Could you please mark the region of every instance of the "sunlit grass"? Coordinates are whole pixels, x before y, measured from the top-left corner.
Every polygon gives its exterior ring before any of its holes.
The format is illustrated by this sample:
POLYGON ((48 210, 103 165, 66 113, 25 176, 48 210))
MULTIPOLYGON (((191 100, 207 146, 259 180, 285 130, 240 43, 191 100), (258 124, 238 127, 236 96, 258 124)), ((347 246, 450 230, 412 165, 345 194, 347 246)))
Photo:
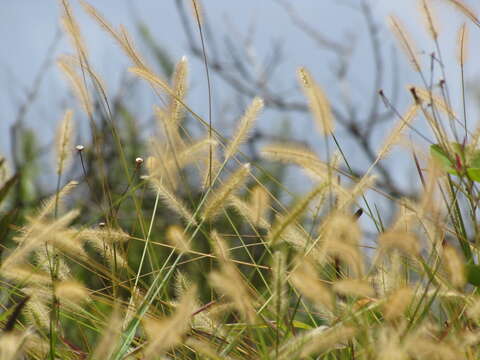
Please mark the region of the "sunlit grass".
MULTIPOLYGON (((327 95, 304 68, 298 70, 299 77, 321 140, 332 138, 335 149, 326 148, 326 158, 295 142, 265 144, 261 161, 254 161, 241 151, 256 121, 261 121, 262 98, 253 98, 229 140, 187 104, 188 62, 182 57, 169 80, 154 72, 135 48, 126 28, 115 29, 93 7, 82 1, 84 9, 118 44, 132 62, 131 74, 144 82, 159 98, 154 110, 157 132, 142 148, 150 153, 144 158, 130 152, 129 145, 112 114, 113 107, 101 79, 88 62, 88 50, 67 0, 62 0, 63 23, 76 55, 62 58, 58 65, 69 81, 83 113, 67 110, 57 132, 55 193, 16 222, 9 212, 2 214, 0 226, 12 228, 1 262, 1 312, 0 359, 206 359, 476 359, 480 356, 478 322, 480 318, 480 275, 477 212, 479 198, 480 160, 478 129, 470 133, 462 120, 452 108, 446 80, 434 84, 422 67, 413 43, 395 17, 390 21, 423 86, 410 86, 411 104, 397 112, 398 120, 377 150, 376 159, 362 176, 351 175, 327 95), (396 199, 376 187, 375 165, 389 157, 391 149, 400 143, 415 158, 421 191, 417 198, 396 199), (304 193, 293 196, 281 177, 277 179, 274 164, 295 165, 292 171, 303 171, 311 180, 304 193), (414 121, 424 121, 431 129, 437 141, 420 156, 417 145, 405 140, 405 133, 415 125, 414 121), (74 121, 89 120, 93 142, 75 147, 74 121), (375 192, 396 209, 396 217, 388 223, 368 194, 375 192), (202 126, 203 133, 195 137, 188 131, 187 118, 202 126), (77 167, 82 175, 79 182, 69 178, 68 167, 77 167), (367 243, 365 228, 378 230, 367 243), (99 113, 106 120, 103 132, 98 129, 99 113), (122 180, 123 187, 112 186, 112 176, 122 180), (93 169, 85 168, 86 158, 92 159, 93 169), (114 151, 115 161, 107 157, 107 151, 114 151), (94 199, 82 205, 82 198, 94 199)), ((0 200, 8 207, 17 179, 3 176, 0 200)), ((422 2, 430 35, 438 47, 438 33, 427 1, 422 2)), ((476 15, 457 1, 450 1, 473 21, 476 15)), ((196 1, 193 20, 202 28, 196 1)), ((464 26, 459 39, 464 50, 466 38, 464 26)), ((465 56, 458 57, 463 79, 465 56)))

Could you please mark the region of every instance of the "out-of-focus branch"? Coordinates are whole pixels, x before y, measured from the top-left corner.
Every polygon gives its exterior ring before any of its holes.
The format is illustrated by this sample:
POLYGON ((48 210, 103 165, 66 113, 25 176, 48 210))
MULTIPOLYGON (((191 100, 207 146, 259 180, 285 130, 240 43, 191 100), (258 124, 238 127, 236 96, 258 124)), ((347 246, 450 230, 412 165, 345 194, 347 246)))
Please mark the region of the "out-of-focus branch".
POLYGON ((20 166, 20 161, 18 151, 18 139, 19 131, 22 129, 27 112, 36 99, 48 69, 51 65, 55 54, 55 50, 60 42, 62 33, 59 27, 56 32, 53 39, 46 52, 47 55, 41 64, 31 87, 27 92, 25 101, 20 106, 14 121, 10 129, 11 148, 13 165, 16 172, 18 171, 20 166))
MULTIPOLYGON (((235 66, 229 66, 229 62, 214 56, 210 56, 208 65, 214 72, 236 91, 248 97, 253 97, 258 95, 262 96, 266 106, 280 110, 305 112, 309 111, 306 103, 286 100, 284 95, 279 95, 274 91, 270 89, 265 81, 260 81, 256 80, 248 82, 244 80, 251 78, 253 74, 249 73, 245 73, 246 69, 243 69, 240 74, 235 66)), ((201 49, 195 41, 187 13, 181 0, 177 0, 176 3, 187 40, 190 51, 193 55, 198 57, 202 55, 201 49)), ((347 121, 346 117, 340 111, 334 107, 332 110, 338 122, 345 124, 347 121)), ((227 51, 229 57, 233 55, 231 51, 227 51)), ((237 58, 236 63, 241 62, 237 58)))
MULTIPOLYGON (((60 28, 58 28, 50 45, 47 50, 45 59, 41 64, 31 87, 27 92, 25 101, 20 106, 14 121, 10 128, 10 145, 13 168, 15 174, 20 174, 22 171, 22 163, 19 151, 19 138, 24 127, 24 121, 29 109, 36 99, 39 93, 41 86, 55 55, 55 51, 60 42, 62 36, 62 32, 60 28)), ((22 203, 21 192, 20 190, 22 185, 20 181, 17 181, 16 186, 14 204, 14 208, 22 208, 22 203)))
POLYGON ((320 48, 328 50, 334 52, 337 56, 342 57, 349 57, 352 52, 352 45, 348 46, 344 44, 335 41, 326 37, 305 21, 294 9, 292 5, 288 2, 284 0, 274 0, 284 8, 293 23, 303 32, 317 44, 320 48))
MULTIPOLYGON (((332 111, 337 121, 346 130, 350 140, 360 147, 363 154, 370 162, 374 162, 377 156, 372 135, 378 126, 392 119, 394 115, 390 108, 381 111, 381 101, 377 93, 384 85, 386 70, 380 37, 380 29, 376 23, 369 4, 366 0, 362 0, 361 5, 352 7, 353 11, 357 11, 364 18, 372 47, 372 54, 374 70, 374 75, 369 86, 372 90, 371 99, 365 111, 360 112, 358 104, 353 100, 347 91, 343 91, 343 97, 332 105, 332 111)), ((234 40, 230 38, 225 39, 226 49, 220 54, 218 47, 214 55, 209 57, 209 67, 234 90, 240 94, 251 98, 258 95, 263 96, 266 106, 281 111, 309 112, 309 108, 306 103, 288 99, 288 96, 272 86, 269 80, 280 63, 281 56, 272 56, 268 62, 254 63, 249 56, 247 49, 241 49, 237 34, 234 40), (258 68, 265 69, 262 73, 255 72, 258 68)), ((346 77, 348 73, 354 47, 356 41, 352 41, 347 45, 335 41, 326 37, 305 21, 295 11, 292 5, 284 0, 274 0, 283 7, 294 25, 317 44, 320 49, 330 51, 336 58, 335 63, 336 69, 337 83, 349 86, 346 77)), ((200 57, 202 53, 197 40, 193 33, 187 12, 181 0, 176 0, 177 7, 190 50, 194 56, 200 57)), ((376 168, 380 176, 379 185, 392 196, 412 196, 399 189, 389 171, 384 164, 378 163, 376 168)), ((398 78, 394 77, 391 102, 396 104, 398 93, 398 78)), ((397 65, 393 56, 392 65, 395 70, 397 65)), ((369 96, 362 94, 362 102, 369 96)), ((206 40, 214 42, 214 37, 206 40)), ((281 47, 277 44, 280 48, 274 51, 281 51, 281 47)))

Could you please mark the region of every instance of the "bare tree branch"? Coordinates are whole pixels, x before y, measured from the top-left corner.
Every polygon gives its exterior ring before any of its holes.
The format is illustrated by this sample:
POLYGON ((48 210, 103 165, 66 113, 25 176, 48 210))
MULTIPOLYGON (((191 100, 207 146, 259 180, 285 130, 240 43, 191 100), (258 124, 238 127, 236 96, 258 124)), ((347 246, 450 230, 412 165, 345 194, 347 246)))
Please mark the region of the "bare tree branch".
MULTIPOLYGON (((271 79, 276 68, 280 65, 282 49, 280 44, 275 44, 270 56, 260 64, 249 57, 248 49, 239 47, 242 42, 237 40, 241 35, 236 34, 235 39, 227 37, 224 41, 226 49, 222 51, 217 48, 215 56, 210 56, 208 66, 236 92, 250 98, 259 95, 263 97, 266 106, 279 111, 308 113, 309 109, 307 103, 292 100, 278 89, 273 87, 271 79)), ((341 100, 332 105, 332 111, 338 123, 342 125, 347 132, 349 140, 358 146, 369 162, 374 162, 377 157, 372 135, 376 128, 381 124, 392 119, 395 115, 391 108, 380 110, 381 100, 377 93, 384 85, 386 70, 380 37, 381 30, 376 23, 370 6, 367 0, 362 0, 361 5, 351 7, 364 18, 372 48, 374 75, 369 86, 372 90, 371 98, 366 111, 361 113, 357 104, 345 91, 341 100)), ((338 84, 348 85, 347 75, 356 41, 352 41, 347 45, 329 39, 303 20, 291 4, 284 0, 274 0, 284 9, 294 25, 317 44, 320 49, 330 51, 336 58, 334 64, 338 84)), ((192 30, 188 15, 181 0, 176 0, 177 7, 185 33, 190 50, 194 56, 200 57, 202 53, 197 40, 192 30)), ((379 182, 380 186, 392 196, 413 196, 399 189, 385 164, 380 163, 375 167, 381 178, 379 182)), ((395 105, 398 95, 398 77, 394 77, 391 102, 395 105)), ((395 70, 397 66, 394 56, 391 57, 392 65, 395 70)), ((248 39, 253 38, 252 30, 249 31, 248 39)), ((214 36, 207 39, 214 42, 214 36)), ((362 93, 362 102, 366 96, 362 93)))

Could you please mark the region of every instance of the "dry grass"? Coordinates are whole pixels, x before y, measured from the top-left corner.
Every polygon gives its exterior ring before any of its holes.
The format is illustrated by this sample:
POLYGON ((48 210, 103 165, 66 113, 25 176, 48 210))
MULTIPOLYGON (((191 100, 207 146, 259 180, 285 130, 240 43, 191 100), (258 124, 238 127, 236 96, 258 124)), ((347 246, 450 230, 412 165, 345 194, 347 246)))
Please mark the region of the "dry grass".
MULTIPOLYGON (((125 28, 114 29, 93 7, 82 0, 83 7, 116 42, 135 65, 129 71, 152 86, 153 91, 167 100, 154 109, 158 135, 151 141, 149 157, 143 170, 143 158, 129 164, 120 138, 115 142, 128 187, 117 197, 109 191, 107 177, 101 180, 103 197, 89 208, 75 211, 67 200, 93 189, 87 179, 79 191, 73 182, 61 187, 69 166, 83 167, 82 149, 74 160, 73 112, 67 111, 57 133, 56 173, 58 182, 56 194, 15 229, 11 246, 5 249, 0 269, 2 304, 0 344, 0 360, 27 358, 38 359, 363 359, 478 359, 480 355, 480 301, 476 290, 480 283, 477 211, 479 198, 477 166, 478 150, 467 144, 455 144, 448 129, 464 132, 445 93, 433 87, 412 87, 413 102, 377 151, 375 161, 361 177, 348 173, 337 154, 325 161, 312 150, 298 144, 270 144, 263 147, 264 161, 297 165, 311 177, 312 188, 293 202, 280 196, 266 180, 270 174, 256 162, 249 163, 242 149, 264 104, 260 98, 253 98, 229 141, 187 105, 188 63, 183 57, 176 66, 170 81, 153 72, 135 48, 125 28), (418 199, 396 199, 380 192, 376 186, 375 165, 384 159, 416 118, 430 126, 443 153, 443 167, 433 162, 418 168, 419 176, 428 178, 418 199), (376 191, 397 210, 398 216, 388 225, 369 198, 368 192, 376 191), (199 123, 204 132, 194 138, 183 122, 187 116, 199 123), (366 243, 365 222, 370 221, 378 230, 366 243), (128 198, 128 211, 119 211, 128 198)), ((64 57, 58 61, 87 117, 92 120, 94 97, 109 101, 100 80, 88 62, 88 52, 67 0, 63 0, 63 24, 77 54, 72 58, 64 57)), ((303 67, 297 74, 322 137, 335 136, 336 123, 326 94, 303 67)), ((391 17, 391 25, 421 81, 427 78, 415 47, 397 18, 391 17)), ((433 42, 440 36, 427 1, 422 1, 422 7, 433 42)), ((465 63, 467 40, 465 26, 460 29, 459 60, 462 69, 465 63)), ((477 16, 459 0, 448 0, 478 26, 477 16)), ((194 18, 202 30, 199 3, 193 0, 194 18)), ((98 161, 98 178, 107 172, 108 163, 98 161)), ((91 155, 102 156, 101 144, 95 143, 91 155)), ((113 121, 109 123, 114 139, 118 134, 113 121)))

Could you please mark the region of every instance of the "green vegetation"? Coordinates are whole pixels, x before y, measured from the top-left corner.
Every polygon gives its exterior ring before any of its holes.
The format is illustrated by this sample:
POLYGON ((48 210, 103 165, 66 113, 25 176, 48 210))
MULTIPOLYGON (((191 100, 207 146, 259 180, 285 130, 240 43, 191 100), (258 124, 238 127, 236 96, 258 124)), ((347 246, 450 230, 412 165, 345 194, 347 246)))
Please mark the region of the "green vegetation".
MULTIPOLYGON (((303 144, 275 142, 263 145, 259 161, 242 152, 265 105, 260 96, 252 99, 231 138, 225 138, 209 119, 202 118, 187 104, 188 62, 184 57, 174 65, 144 27, 142 31, 166 76, 157 75, 135 48, 126 28, 113 26, 89 4, 81 1, 84 10, 113 38, 132 63, 131 74, 145 82, 159 98, 154 111, 157 132, 148 142, 142 139, 137 121, 122 98, 110 99, 99 76, 90 65, 86 46, 67 0, 62 0, 62 23, 75 54, 61 57, 57 62, 77 98, 82 114, 67 109, 57 131, 55 149, 55 193, 40 199, 35 182, 42 168, 37 162, 35 135, 22 127, 12 172, 7 171, 7 159, 0 159, 0 278, 0 359, 480 359, 480 246, 480 231, 477 214, 480 197, 480 128, 468 131, 466 109, 459 117, 453 109, 446 80, 434 85, 422 68, 414 47, 397 19, 391 18, 391 25, 423 85, 410 87, 411 104, 392 129, 368 170, 360 176, 352 171, 335 128, 335 116, 326 94, 306 68, 300 68, 297 75, 320 135, 326 142, 327 161, 303 144), (400 143, 407 144, 406 151, 414 160, 422 193, 415 197, 395 197, 377 187, 376 166, 400 143), (284 180, 286 164, 306 173, 313 185, 303 195, 291 194, 284 180), (423 119, 436 139, 424 153, 403 137, 423 119), (375 192, 396 209, 396 217, 388 223, 367 193, 375 192), (92 142, 75 144, 79 119, 88 123, 92 142), (377 232, 366 242, 364 225, 370 223, 377 232), (203 133, 194 136, 189 128, 194 124, 202 126, 203 133)), ((421 3, 432 40, 438 49, 438 32, 427 0, 421 3)), ((463 89, 466 39, 466 26, 459 31, 459 60, 463 89)), ((446 0, 464 15, 480 29, 480 22, 474 13, 457 0, 446 0)), ((193 20, 203 43, 203 25, 194 0, 193 20)))

